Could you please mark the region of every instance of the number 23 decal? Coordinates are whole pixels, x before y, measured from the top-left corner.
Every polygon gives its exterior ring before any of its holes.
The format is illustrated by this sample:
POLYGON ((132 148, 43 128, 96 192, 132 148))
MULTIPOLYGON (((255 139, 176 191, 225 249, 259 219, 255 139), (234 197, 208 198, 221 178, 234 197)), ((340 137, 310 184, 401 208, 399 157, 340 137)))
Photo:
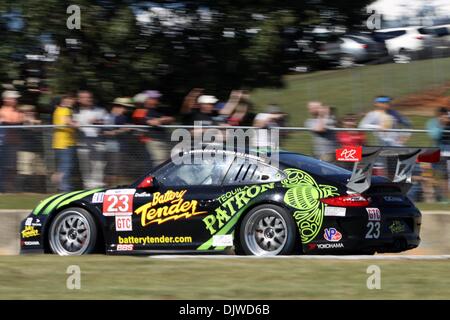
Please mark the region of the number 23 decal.
POLYGON ((105 193, 103 205, 103 215, 107 216, 124 215, 131 215, 133 208, 133 200, 135 189, 122 189, 120 190, 109 190, 105 193))
POLYGON ((365 237, 367 239, 378 239, 380 235, 380 222, 368 222, 367 226, 368 230, 365 237))

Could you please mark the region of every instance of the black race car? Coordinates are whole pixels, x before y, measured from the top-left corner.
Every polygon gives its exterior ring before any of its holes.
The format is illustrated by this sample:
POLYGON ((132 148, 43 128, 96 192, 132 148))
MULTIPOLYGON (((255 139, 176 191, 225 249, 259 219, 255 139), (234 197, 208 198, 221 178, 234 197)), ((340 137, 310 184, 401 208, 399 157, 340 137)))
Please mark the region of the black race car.
MULTIPOLYGON (((239 152, 220 151, 224 161, 207 161, 177 164, 169 160, 133 184, 115 188, 78 191, 55 195, 42 201, 21 224, 21 252, 44 252, 62 255, 79 255, 102 251, 111 254, 188 253, 229 252, 232 247, 237 254, 264 256, 296 254, 372 254, 376 252, 399 252, 417 247, 420 242, 421 213, 407 197, 413 168, 417 158, 423 161, 440 151, 433 149, 364 147, 352 171, 304 155, 288 152, 280 152, 277 166, 271 165, 268 157, 239 152), (397 168, 393 180, 371 175, 373 164, 382 156, 397 157, 397 168)), ((186 156, 202 155, 202 149, 189 151, 186 156)), ((352 153, 342 153, 347 159, 352 159, 352 153)))

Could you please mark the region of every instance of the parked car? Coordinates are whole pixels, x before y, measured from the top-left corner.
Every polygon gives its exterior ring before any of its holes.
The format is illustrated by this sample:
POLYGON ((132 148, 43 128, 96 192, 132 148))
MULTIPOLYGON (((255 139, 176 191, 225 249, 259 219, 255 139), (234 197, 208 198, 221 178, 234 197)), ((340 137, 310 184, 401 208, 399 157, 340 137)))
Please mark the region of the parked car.
POLYGON ((379 43, 373 40, 369 36, 363 35, 354 35, 351 34, 342 36, 332 41, 326 43, 321 46, 317 53, 321 58, 328 61, 333 64, 337 65, 344 68, 353 66, 356 64, 375 60, 387 55, 386 49, 383 43, 379 43))
POLYGON ((432 36, 431 44, 429 54, 432 58, 446 57, 450 56, 450 25, 437 25, 439 26, 424 27, 421 31, 425 33, 432 36))
POLYGON ((423 27, 404 27, 400 28, 393 28, 380 30, 373 32, 373 39, 380 43, 384 43, 390 55, 396 63, 407 63, 414 59, 420 58, 426 55, 426 49, 431 48, 433 36, 427 33, 423 27))

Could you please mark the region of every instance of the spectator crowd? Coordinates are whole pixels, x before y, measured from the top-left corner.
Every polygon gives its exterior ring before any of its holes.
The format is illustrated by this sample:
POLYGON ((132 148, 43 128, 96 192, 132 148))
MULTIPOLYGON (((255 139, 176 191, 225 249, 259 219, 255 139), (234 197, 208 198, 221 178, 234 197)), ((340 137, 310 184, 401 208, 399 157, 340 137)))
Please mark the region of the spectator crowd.
MULTIPOLYGON (((72 190, 77 187, 93 188, 120 183, 125 169, 128 174, 141 174, 167 159, 171 148, 170 135, 164 125, 179 123, 189 125, 200 123, 204 126, 213 125, 224 126, 252 126, 258 128, 283 127, 287 122, 287 115, 275 104, 269 105, 264 112, 257 113, 247 91, 233 89, 227 101, 223 101, 199 88, 194 88, 186 96, 178 112, 161 103, 162 93, 156 90, 147 90, 132 97, 118 97, 106 107, 98 106, 92 93, 84 90, 61 96, 55 104, 50 123, 59 127, 50 129, 47 136, 32 125, 44 124, 33 105, 19 105, 20 94, 13 90, 3 90, 0 114, 0 192, 23 191, 39 191, 29 186, 46 185, 48 176, 60 192, 72 190), (143 162, 148 165, 144 168, 137 168, 128 164, 134 160, 129 155, 136 154, 135 150, 142 150, 143 162), (54 157, 49 159, 44 151, 47 140, 51 140, 50 149, 54 150, 54 157), (128 125, 143 125, 149 128, 133 128, 128 125), (55 168, 50 170, 49 162, 55 163, 55 168), (13 130, 7 126, 20 126, 13 130), (32 126, 20 129, 22 125, 32 126)), ((334 108, 317 101, 310 101, 307 106, 309 117, 304 123, 312 135, 313 156, 333 163, 336 147, 367 144, 368 138, 364 132, 350 130, 357 128, 374 130, 375 144, 385 146, 404 146, 410 137, 410 133, 382 131, 386 129, 412 128, 412 122, 392 106, 391 97, 379 96, 374 99, 373 109, 364 115, 347 114, 339 119, 334 108), (335 128, 350 129, 336 131, 335 128)), ((417 166, 410 194, 415 200, 434 201, 447 201, 450 188, 450 140, 450 112, 446 107, 441 107, 427 124, 428 134, 442 151, 442 161, 434 165, 421 164, 417 166)), ((392 175, 396 164, 388 162, 380 165, 383 174, 392 175)))

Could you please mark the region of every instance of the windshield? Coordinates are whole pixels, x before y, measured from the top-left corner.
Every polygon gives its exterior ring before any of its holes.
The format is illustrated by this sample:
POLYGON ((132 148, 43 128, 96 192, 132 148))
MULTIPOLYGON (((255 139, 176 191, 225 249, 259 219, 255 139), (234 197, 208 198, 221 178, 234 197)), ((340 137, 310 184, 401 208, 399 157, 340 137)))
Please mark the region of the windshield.
POLYGON ((290 153, 280 154, 280 161, 290 166, 292 166, 308 172, 315 175, 327 177, 328 176, 334 176, 351 175, 350 171, 342 168, 330 163, 302 155, 298 154, 290 153))

